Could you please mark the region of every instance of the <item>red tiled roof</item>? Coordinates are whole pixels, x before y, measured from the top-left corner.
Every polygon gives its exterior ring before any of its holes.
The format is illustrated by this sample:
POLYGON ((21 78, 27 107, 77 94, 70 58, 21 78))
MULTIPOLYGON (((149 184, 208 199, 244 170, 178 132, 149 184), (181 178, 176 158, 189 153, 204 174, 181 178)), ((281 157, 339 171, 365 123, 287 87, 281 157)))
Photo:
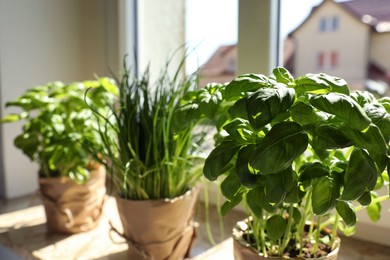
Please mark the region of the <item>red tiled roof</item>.
POLYGON ((236 51, 236 44, 232 45, 228 45, 220 46, 207 62, 202 66, 201 71, 201 75, 208 76, 213 76, 225 74, 226 75, 234 75, 235 71, 235 55, 236 54, 232 53, 236 51), (230 64, 233 62, 234 64, 230 64))

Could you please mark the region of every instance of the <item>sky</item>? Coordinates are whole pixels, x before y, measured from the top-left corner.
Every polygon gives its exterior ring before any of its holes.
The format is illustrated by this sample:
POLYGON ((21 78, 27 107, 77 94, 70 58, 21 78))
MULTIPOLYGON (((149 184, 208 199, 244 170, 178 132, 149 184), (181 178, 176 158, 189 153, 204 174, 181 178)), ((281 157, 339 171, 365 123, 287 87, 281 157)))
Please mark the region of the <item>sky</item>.
MULTIPOLYGON (((238 0, 186 0, 186 40, 188 48, 191 53, 187 60, 187 71, 192 72, 205 63, 216 50, 219 46, 238 43, 237 42, 238 0)), ((281 0, 281 37, 285 37, 290 32, 296 28, 309 14, 313 6, 318 5, 322 0, 281 0)))

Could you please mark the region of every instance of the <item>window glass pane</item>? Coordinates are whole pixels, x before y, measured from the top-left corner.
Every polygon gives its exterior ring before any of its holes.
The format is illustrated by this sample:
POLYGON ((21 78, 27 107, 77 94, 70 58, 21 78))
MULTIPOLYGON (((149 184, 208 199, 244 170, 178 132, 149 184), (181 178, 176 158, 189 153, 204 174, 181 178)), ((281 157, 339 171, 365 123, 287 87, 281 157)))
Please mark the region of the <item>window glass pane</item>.
POLYGON ((335 31, 338 29, 339 24, 339 20, 338 16, 334 16, 332 20, 332 30, 335 31))
POLYGON ((186 0, 186 41, 188 49, 190 53, 186 63, 186 67, 187 73, 192 73, 201 66, 200 75, 201 73, 201 85, 211 82, 224 82, 232 80, 235 76, 237 32, 238 12, 238 0, 186 0))

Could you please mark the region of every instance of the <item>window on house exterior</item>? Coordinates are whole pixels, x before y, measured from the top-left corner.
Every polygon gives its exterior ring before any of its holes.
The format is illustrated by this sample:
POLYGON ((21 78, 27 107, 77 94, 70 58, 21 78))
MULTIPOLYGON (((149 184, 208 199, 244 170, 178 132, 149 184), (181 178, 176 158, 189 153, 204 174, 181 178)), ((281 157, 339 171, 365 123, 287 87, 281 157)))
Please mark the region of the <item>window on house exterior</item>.
POLYGON ((319 69, 333 69, 337 67, 338 65, 338 59, 339 61, 338 52, 336 51, 332 51, 330 52, 320 52, 318 55, 318 60, 317 65, 319 69))
POLYGON ((326 18, 322 18, 320 21, 319 28, 321 32, 325 32, 327 29, 327 20, 326 18))
POLYGON ((334 16, 332 19, 332 30, 334 31, 338 30, 339 24, 339 18, 338 16, 334 16))
POLYGON ((319 28, 320 32, 334 31, 338 30, 339 26, 339 18, 338 16, 335 16, 331 17, 321 18, 319 22, 319 28))

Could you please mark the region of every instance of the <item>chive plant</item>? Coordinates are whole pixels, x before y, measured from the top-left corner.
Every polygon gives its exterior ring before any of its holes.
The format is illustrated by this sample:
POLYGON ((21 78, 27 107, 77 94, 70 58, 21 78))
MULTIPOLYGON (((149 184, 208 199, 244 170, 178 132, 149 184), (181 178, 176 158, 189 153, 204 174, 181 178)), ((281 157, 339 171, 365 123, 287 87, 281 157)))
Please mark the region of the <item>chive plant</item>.
POLYGON ((148 68, 139 78, 133 75, 124 61, 122 78, 118 80, 119 92, 119 103, 111 107, 111 114, 103 115, 95 112, 96 116, 105 117, 106 125, 110 125, 116 131, 116 138, 111 138, 102 131, 99 133, 105 141, 103 161, 111 171, 114 188, 119 191, 122 198, 140 200, 166 198, 173 198, 181 195, 196 185, 202 174, 199 162, 202 158, 198 154, 202 133, 194 134, 194 128, 199 121, 201 117, 187 119, 188 110, 181 109, 182 99, 196 87, 198 80, 196 73, 185 77, 182 72, 184 59, 173 74, 169 72, 171 65, 170 60, 156 82, 151 82, 148 68))

